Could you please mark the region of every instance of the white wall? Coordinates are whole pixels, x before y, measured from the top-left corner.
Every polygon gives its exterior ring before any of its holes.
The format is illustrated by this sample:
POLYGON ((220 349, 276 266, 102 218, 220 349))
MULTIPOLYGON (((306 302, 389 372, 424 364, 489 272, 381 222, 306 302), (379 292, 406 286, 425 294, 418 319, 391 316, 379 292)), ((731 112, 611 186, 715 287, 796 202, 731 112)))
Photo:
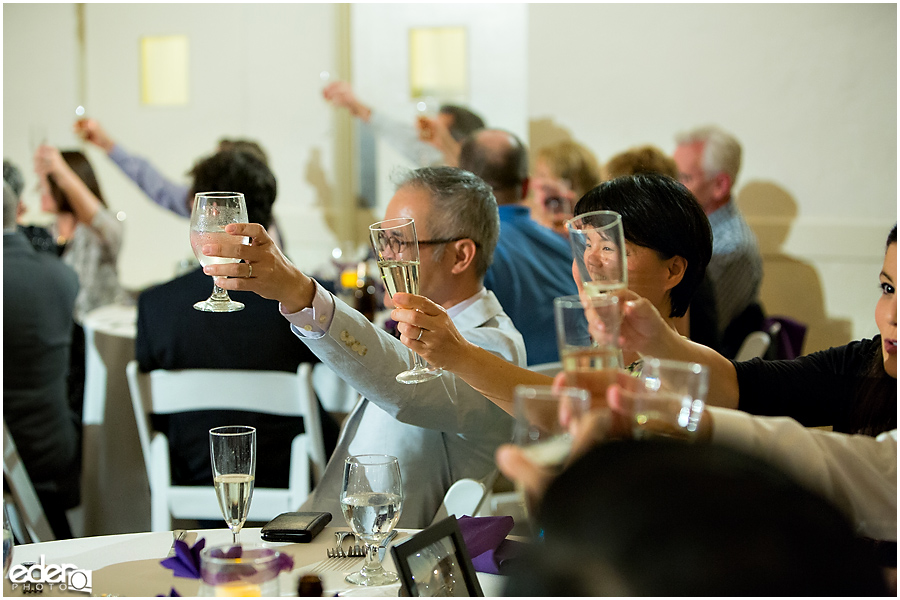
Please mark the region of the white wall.
MULTIPOLYGON (((595 151, 601 161, 633 145, 652 143, 669 152, 674 151, 674 133, 699 124, 716 123, 733 132, 743 144, 744 164, 737 184, 774 183, 797 204, 797 215, 782 253, 813 265, 824 287, 827 315, 852 321, 852 337, 876 334, 872 317, 885 238, 897 215, 897 25, 896 4, 664 4, 530 4, 529 9, 529 114, 532 119, 549 118, 595 151)), ((766 214, 756 214, 750 224, 765 236, 766 214)))

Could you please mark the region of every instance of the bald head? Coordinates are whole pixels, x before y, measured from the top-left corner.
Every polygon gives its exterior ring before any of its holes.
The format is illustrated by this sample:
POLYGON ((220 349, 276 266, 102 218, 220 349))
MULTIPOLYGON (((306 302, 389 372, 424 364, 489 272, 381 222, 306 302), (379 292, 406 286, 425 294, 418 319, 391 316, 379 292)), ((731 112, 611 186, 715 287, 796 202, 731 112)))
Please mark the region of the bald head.
POLYGON ((459 167, 475 174, 491 186, 499 204, 510 204, 522 201, 525 195, 528 176, 528 160, 526 148, 514 134, 506 131, 494 129, 483 129, 471 134, 464 142, 460 150, 459 167))

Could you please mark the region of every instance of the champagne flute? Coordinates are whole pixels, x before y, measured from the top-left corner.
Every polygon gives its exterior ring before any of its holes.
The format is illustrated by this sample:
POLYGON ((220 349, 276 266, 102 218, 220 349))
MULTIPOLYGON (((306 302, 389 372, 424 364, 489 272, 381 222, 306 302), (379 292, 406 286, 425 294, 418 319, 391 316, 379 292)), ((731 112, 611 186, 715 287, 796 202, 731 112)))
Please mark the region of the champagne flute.
POLYGON ((348 457, 345 462, 340 500, 343 514, 351 530, 366 543, 365 564, 361 570, 347 576, 345 580, 356 585, 373 586, 385 585, 398 581, 397 573, 384 570, 378 555, 379 544, 386 539, 400 518, 403 496, 399 460, 394 456, 373 454, 348 457))
POLYGON ((644 358, 639 379, 639 391, 632 397, 632 434, 635 439, 657 438, 661 437, 692 442, 697 434, 709 386, 709 368, 698 363, 659 359, 648 356, 644 358))
MULTIPOLYGON (((248 219, 245 199, 243 193, 225 192, 202 192, 195 195, 192 212, 190 238, 193 252, 202 266, 217 264, 238 263, 241 259, 209 256, 202 254, 202 246, 211 243, 233 243, 233 236, 225 232, 225 226, 231 223, 246 223, 248 219)), ((214 287, 211 296, 206 300, 198 302, 193 305, 196 310, 207 312, 235 312, 243 309, 245 304, 231 300, 226 291, 215 284, 214 278, 214 287)))
POLYGON ((621 320, 618 297, 610 294, 599 296, 582 297, 574 295, 554 298, 554 311, 559 353, 568 386, 589 388, 595 396, 597 407, 605 407, 605 389, 616 381, 619 370, 623 368, 623 355, 618 343, 621 320), (589 317, 602 325, 602 329, 592 333, 589 329, 589 317))
MULTIPOLYGON (((418 294, 419 286, 419 254, 414 219, 405 217, 381 221, 370 225, 370 235, 377 259, 377 263, 387 290, 391 297, 398 292, 418 294)), ((442 375, 442 369, 427 365, 419 355, 414 353, 414 368, 396 375, 396 381, 407 384, 422 383, 442 375)))
POLYGON ((617 212, 601 210, 588 212, 566 221, 566 229, 584 290, 592 296, 614 293, 627 288, 627 264, 624 234, 621 217, 617 212))
POLYGON ((530 461, 535 464, 557 470, 561 470, 572 449, 576 427, 579 421, 591 408, 591 395, 589 391, 573 387, 564 387, 519 385, 514 388, 515 415, 516 419, 513 442, 521 448, 530 461))
POLYGON ((219 504, 225 520, 232 533, 235 546, 239 543, 239 533, 247 517, 254 487, 256 462, 256 428, 248 426, 226 426, 210 429, 210 454, 215 488, 219 504))

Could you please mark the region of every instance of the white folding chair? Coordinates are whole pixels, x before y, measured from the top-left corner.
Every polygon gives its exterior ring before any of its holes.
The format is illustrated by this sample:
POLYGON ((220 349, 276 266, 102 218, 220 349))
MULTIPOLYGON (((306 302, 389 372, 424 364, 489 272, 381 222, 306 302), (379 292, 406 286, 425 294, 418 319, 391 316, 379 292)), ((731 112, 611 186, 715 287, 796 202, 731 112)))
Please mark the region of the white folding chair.
POLYGON ((754 331, 745 338, 734 358, 735 361, 746 361, 755 358, 760 358, 764 357, 771 343, 771 337, 767 332, 761 331, 754 331))
POLYGON ((221 519, 221 514, 213 486, 178 486, 171 483, 168 441, 163 433, 153 430, 148 415, 207 410, 241 410, 287 416, 301 416, 304 420, 304 432, 293 439, 291 447, 289 485, 287 489, 255 487, 248 517, 252 521, 268 521, 280 513, 296 510, 307 497, 311 489, 310 480, 318 482, 326 462, 318 404, 313 390, 310 363, 301 363, 296 374, 276 371, 213 369, 157 370, 141 374, 136 361, 130 361, 126 370, 146 468, 150 484, 151 504, 151 531, 166 531, 172 528, 172 518, 207 519, 221 519))
POLYGON ((18 521, 12 525, 16 530, 17 536, 22 543, 28 543, 52 541, 56 539, 45 514, 42 506, 8 429, 4 422, 3 427, 3 466, 4 478, 12 495, 16 511, 11 520, 18 521))
POLYGON ((459 517, 464 515, 475 516, 486 495, 486 487, 479 481, 467 477, 456 481, 447 491, 443 501, 431 523, 435 523, 452 515, 459 517))

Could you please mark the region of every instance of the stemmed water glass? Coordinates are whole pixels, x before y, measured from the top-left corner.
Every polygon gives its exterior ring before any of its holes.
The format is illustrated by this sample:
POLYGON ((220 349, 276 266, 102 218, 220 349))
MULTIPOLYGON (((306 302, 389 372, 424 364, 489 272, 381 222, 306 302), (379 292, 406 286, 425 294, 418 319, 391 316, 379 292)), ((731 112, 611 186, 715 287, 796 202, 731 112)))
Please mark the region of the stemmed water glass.
POLYGON ((583 288, 591 296, 614 293, 627 288, 627 264, 624 234, 621 216, 613 211, 600 210, 582 214, 566 222, 566 229, 583 288))
MULTIPOLYGON (((231 244, 235 237, 225 232, 225 227, 231 223, 248 223, 247 211, 244 194, 232 192, 204 192, 195 194, 191 218, 190 240, 194 254, 202 266, 240 262, 240 259, 203 255, 202 250, 203 245, 213 243, 231 244)), ((193 308, 206 312, 233 312, 242 310, 245 304, 231 300, 226 291, 215 284, 215 278, 213 278, 214 286, 211 296, 206 300, 195 303, 193 308)))
MULTIPOLYGON (((376 254, 377 263, 387 290, 391 297, 398 292, 418 294, 419 286, 419 252, 414 220, 410 218, 396 218, 375 223, 369 226, 372 244, 376 254)), ((415 364, 413 369, 402 372, 395 377, 398 382, 409 384, 421 383, 440 376, 442 372, 440 368, 429 366, 418 354, 414 353, 415 364)))
POLYGON ((3 507, 3 577, 6 578, 8 572, 12 562, 13 548, 13 536, 7 512, 7 506, 4 500, 3 507))
POLYGON ((345 462, 340 500, 343 514, 353 533, 364 541, 366 546, 365 564, 361 570, 347 576, 345 580, 356 585, 375 586, 390 584, 398 580, 397 573, 384 570, 378 556, 378 546, 390 534, 400 517, 403 497, 401 478, 398 459, 394 456, 373 454, 348 457, 345 462))
POLYGON ((210 453, 215 489, 220 507, 227 525, 232 532, 234 545, 238 544, 240 531, 247 517, 255 483, 256 453, 256 428, 248 426, 226 426, 210 429, 210 453))

